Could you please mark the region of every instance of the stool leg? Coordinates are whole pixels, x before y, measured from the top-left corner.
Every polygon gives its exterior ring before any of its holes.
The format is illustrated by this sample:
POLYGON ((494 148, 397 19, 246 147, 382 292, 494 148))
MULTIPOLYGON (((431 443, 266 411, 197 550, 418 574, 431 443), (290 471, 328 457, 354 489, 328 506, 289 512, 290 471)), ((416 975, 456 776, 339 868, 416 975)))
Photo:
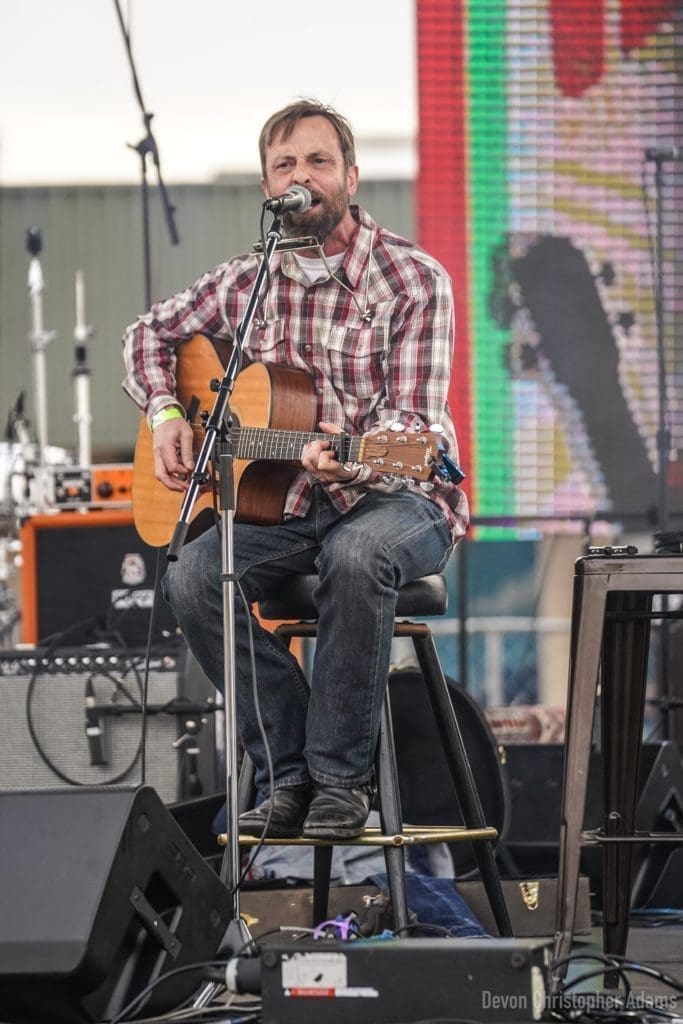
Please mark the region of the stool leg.
MULTIPOLYGON (((400 834, 403 826, 394 738, 391 717, 389 696, 387 691, 382 709, 376 765, 380 810, 380 819, 382 831, 386 836, 400 834)), ((395 929, 405 928, 409 923, 405 869, 405 852, 403 846, 384 846, 384 854, 395 929)))
MULTIPOLYGON (((586 576, 575 574, 573 586, 572 618, 566 722, 566 731, 559 852, 559 863, 554 954, 555 960, 564 960, 571 952, 577 904, 579 870, 591 743, 603 632, 606 595, 606 579, 604 575, 586 576)), ((554 971, 553 988, 558 989, 568 967, 564 964, 554 971)))
MULTIPOLYGON (((608 596, 606 621, 603 638, 602 711, 605 829, 607 835, 634 835, 637 785, 644 717, 644 708, 650 628, 650 619, 610 620, 609 613, 649 613, 653 601, 650 593, 614 592, 608 596)), ((606 844, 603 848, 603 945, 606 954, 625 955, 628 937, 634 848, 629 844, 606 844)), ((613 979, 615 986, 619 979, 614 975, 613 979)))
POLYGON ((312 924, 314 928, 323 921, 327 919, 328 914, 329 894, 333 848, 332 844, 314 846, 314 872, 312 918, 312 924))
MULTIPOLYGON (((487 827, 483 811, 460 729, 448 692, 448 686, 437 655, 431 631, 426 629, 420 634, 416 631, 412 637, 418 661, 434 713, 452 779, 462 810, 465 823, 468 828, 478 828, 487 827)), ((498 871, 496 866, 492 843, 488 840, 473 842, 473 849, 495 921, 501 937, 510 937, 513 933, 498 871)))

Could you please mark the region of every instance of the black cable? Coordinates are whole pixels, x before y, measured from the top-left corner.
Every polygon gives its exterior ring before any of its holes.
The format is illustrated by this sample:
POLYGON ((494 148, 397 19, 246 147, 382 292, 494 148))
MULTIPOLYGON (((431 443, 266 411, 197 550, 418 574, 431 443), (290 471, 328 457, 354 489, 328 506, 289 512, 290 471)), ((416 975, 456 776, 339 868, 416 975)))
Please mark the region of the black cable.
POLYGON ((260 953, 258 943, 268 936, 278 934, 292 930, 297 933, 300 933, 300 938, 308 938, 313 934, 314 928, 287 926, 277 926, 266 930, 255 937, 251 938, 241 947, 231 955, 231 959, 235 959, 243 956, 249 951, 256 955, 260 953))
POLYGON ((408 932, 425 930, 445 937, 453 937, 452 932, 452 928, 450 928, 429 922, 423 922, 415 921, 394 930, 392 934, 396 937, 403 933, 408 932))
POLYGON ((610 973, 615 969, 618 973, 625 972, 640 974, 653 978, 676 991, 683 994, 683 983, 669 975, 655 968, 650 967, 645 964, 620 958, 614 958, 618 960, 618 966, 614 968, 592 972, 587 972, 565 984, 562 991, 566 991, 580 982, 605 973, 610 973))
POLYGON ((142 685, 141 718, 141 737, 140 741, 141 753, 141 784, 144 785, 146 781, 147 727, 147 712, 149 677, 151 653, 160 579, 161 549, 157 548, 156 554, 152 604, 150 611, 146 643, 143 680, 142 685))
MULTIPOLYGON (((272 797, 274 789, 274 771, 271 752, 265 727, 262 717, 258 692, 258 684, 253 633, 253 625, 249 604, 239 579, 235 581, 236 589, 245 609, 247 625, 252 683, 252 690, 259 734, 264 745, 268 774, 269 793, 272 797)), ((271 798, 271 802, 262 834, 252 851, 231 895, 240 890, 253 866, 256 859, 263 846, 270 825, 273 808, 273 803, 271 798)))
MULTIPOLYGON (((59 769, 46 752, 38 737, 35 726, 33 712, 33 698, 37 681, 43 673, 41 662, 48 661, 54 651, 59 648, 59 643, 49 647, 47 652, 38 658, 27 687, 25 706, 27 726, 29 734, 35 749, 44 764, 62 781, 69 785, 80 787, 92 785, 93 783, 75 779, 59 769)), ((112 785, 118 783, 128 776, 135 766, 141 753, 141 745, 139 742, 135 754, 125 769, 108 779, 98 779, 96 785, 112 785)), ((105 671, 96 670, 87 678, 92 682, 97 675, 101 675, 118 685, 110 674, 105 671)), ((130 695, 124 690, 130 700, 130 695)))
POLYGON ((262 205, 259 227, 259 232, 266 273, 265 275, 264 296, 269 293, 272 283, 272 278, 270 264, 266 257, 267 247, 267 238, 265 228, 265 216, 266 212, 265 205, 262 205))
POLYGON ((683 993, 683 983, 659 970, 618 955, 601 956, 597 954, 573 954, 553 962, 551 966, 553 970, 568 964, 595 961, 603 965, 597 970, 584 972, 564 983, 554 999, 553 1010, 562 1020, 597 1022, 636 1020, 642 1021, 650 1016, 673 1020, 679 1016, 661 1008, 648 1005, 643 1007, 629 1008, 629 1003, 634 998, 632 986, 628 978, 629 973, 642 974, 655 980, 676 992, 683 993), (578 1001, 584 995, 586 1005, 581 1013, 579 1007, 570 1005, 565 1012, 560 1004, 576 986, 597 977, 603 977, 607 974, 617 973, 624 988, 623 997, 616 994, 611 997, 615 1004, 603 1009, 597 1005, 588 1006, 589 1000, 596 1002, 599 994, 574 992, 573 997, 578 1001), (624 998, 622 1007, 616 1004, 620 998, 624 998))
POLYGON ((158 977, 148 984, 114 1017, 102 1024, 121 1024, 129 1015, 137 1010, 144 999, 155 989, 164 982, 183 973, 208 969, 226 967, 225 959, 216 959, 197 962, 174 968, 158 977))

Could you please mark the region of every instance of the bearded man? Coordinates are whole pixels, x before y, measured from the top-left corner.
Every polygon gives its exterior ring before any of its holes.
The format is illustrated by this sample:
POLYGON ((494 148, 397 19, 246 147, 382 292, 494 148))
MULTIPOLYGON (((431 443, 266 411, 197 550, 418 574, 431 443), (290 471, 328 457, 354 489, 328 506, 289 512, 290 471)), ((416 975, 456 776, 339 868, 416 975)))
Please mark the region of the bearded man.
MULTIPOLYGON (((407 582, 442 569, 467 526, 467 498, 456 483, 438 478, 428 482, 378 472, 371 464, 341 461, 327 440, 317 438, 302 447, 300 469, 288 489, 280 521, 266 526, 238 520, 234 527, 234 569, 247 602, 235 601, 236 726, 253 763, 262 802, 240 816, 240 832, 277 838, 348 839, 362 833, 372 802, 374 757, 389 668, 397 590, 407 582), (252 683, 247 617, 253 604, 278 591, 287 576, 316 573, 314 600, 318 615, 318 635, 309 682, 292 654, 252 616, 256 664, 258 708, 252 683)), ((345 117, 315 100, 299 100, 270 116, 259 139, 263 191, 272 198, 301 185, 311 196, 310 208, 282 214, 284 235, 318 240, 308 248, 275 252, 266 289, 244 347, 245 359, 303 370, 313 381, 320 434, 358 436, 389 428, 418 431, 439 423, 452 460, 457 461, 457 442, 447 402, 453 335, 453 299, 450 279, 442 267, 416 245, 378 226, 366 211, 351 203, 358 181, 353 134, 345 117)), ((152 434, 156 478, 170 489, 183 490, 194 466, 193 433, 175 396, 176 348, 199 332, 217 341, 232 341, 247 307, 261 257, 254 253, 234 257, 201 277, 189 289, 155 305, 124 334, 125 390, 144 412, 152 434)), ((220 538, 214 529, 187 543, 162 584, 188 644, 207 676, 221 688, 224 668, 220 538)))

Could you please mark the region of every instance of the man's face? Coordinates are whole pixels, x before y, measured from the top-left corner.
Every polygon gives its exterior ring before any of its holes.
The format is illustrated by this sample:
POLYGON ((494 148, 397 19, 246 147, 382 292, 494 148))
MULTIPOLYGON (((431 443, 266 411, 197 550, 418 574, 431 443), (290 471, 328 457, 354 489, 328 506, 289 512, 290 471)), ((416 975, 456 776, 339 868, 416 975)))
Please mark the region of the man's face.
POLYGON ((350 198, 356 191, 358 175, 356 166, 345 170, 339 139, 333 125, 323 116, 305 117, 297 122, 290 137, 284 141, 279 134, 266 150, 266 177, 261 181, 266 195, 273 196, 283 194, 294 184, 304 185, 310 192, 313 200, 310 209, 301 213, 286 213, 282 219, 283 234, 287 236, 314 235, 322 245, 347 214, 350 198))

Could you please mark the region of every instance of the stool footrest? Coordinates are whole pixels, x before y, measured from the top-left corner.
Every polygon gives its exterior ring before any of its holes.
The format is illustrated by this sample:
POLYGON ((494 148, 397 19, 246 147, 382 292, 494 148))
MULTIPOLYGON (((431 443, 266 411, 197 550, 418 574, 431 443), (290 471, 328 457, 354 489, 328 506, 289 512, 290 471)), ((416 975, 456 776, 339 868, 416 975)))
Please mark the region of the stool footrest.
POLYGON ((581 842, 587 845, 596 844, 666 844, 683 845, 683 836, 679 833, 654 833, 646 832, 622 835, 607 835, 602 829, 585 831, 581 833, 581 842))
MULTIPOLYGON (((496 840, 498 835, 496 828, 488 827, 469 829, 464 826, 404 826, 399 833, 389 835, 381 833, 379 827, 366 827, 361 835, 352 839, 338 839, 332 840, 312 839, 304 837, 288 838, 267 838, 262 842, 267 845, 333 846, 338 845, 381 846, 399 846, 415 844, 464 842, 480 840, 496 840)), ((259 837, 240 833, 239 840, 240 845, 254 845, 259 842, 259 837)), ((227 845, 227 836, 224 832, 218 836, 218 843, 223 846, 227 845)))

